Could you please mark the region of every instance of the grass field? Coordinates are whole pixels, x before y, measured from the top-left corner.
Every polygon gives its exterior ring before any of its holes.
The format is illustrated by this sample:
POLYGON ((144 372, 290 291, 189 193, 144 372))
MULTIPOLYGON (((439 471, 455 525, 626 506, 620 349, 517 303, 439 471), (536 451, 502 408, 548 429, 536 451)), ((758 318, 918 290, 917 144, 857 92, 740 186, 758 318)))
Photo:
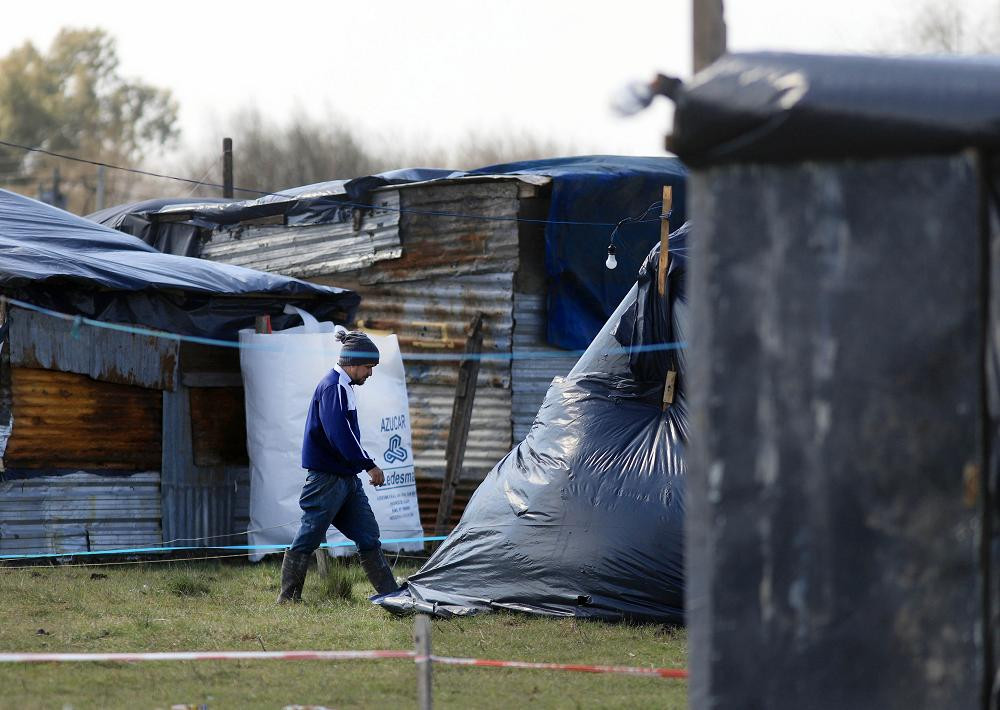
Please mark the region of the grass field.
MULTIPOLYGON (((313 568, 305 586, 304 603, 286 608, 274 605, 279 567, 276 560, 259 563, 179 562, 97 567, 38 567, 26 569, 0 568, 0 651, 85 652, 195 650, 328 650, 412 648, 412 619, 394 617, 366 601, 371 590, 356 564, 339 569, 352 581, 353 600, 325 596, 313 568)), ((22 665, 0 664, 0 708, 169 708, 175 705, 205 705, 209 708, 280 708, 290 705, 320 705, 333 708, 415 708, 415 666, 411 660, 369 661, 242 661, 42 664, 22 665)), ((437 620, 432 624, 435 654, 518 660, 670 667, 686 665, 686 634, 683 629, 609 624, 508 614, 492 614, 459 620, 437 620)), ((543 671, 434 666, 435 708, 683 708, 687 700, 684 680, 543 671)), ((397 567, 397 575, 415 570, 397 567)))

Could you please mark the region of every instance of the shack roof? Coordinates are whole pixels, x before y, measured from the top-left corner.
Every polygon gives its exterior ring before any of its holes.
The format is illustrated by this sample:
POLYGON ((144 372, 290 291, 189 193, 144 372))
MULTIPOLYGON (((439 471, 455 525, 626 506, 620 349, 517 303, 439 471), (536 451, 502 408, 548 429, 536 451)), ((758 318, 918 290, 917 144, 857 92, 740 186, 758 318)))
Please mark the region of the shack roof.
POLYGON ((80 293, 99 291, 106 306, 114 299, 141 292, 148 307, 142 322, 146 325, 192 334, 234 337, 237 322, 245 327, 255 316, 272 311, 278 316, 287 302, 309 308, 321 316, 352 317, 360 298, 356 293, 335 287, 318 285, 283 276, 200 259, 161 253, 141 240, 19 194, 0 189, 0 287, 9 292, 47 292, 47 302, 72 312, 95 316, 92 297, 80 299, 80 293))
POLYGON ((779 53, 728 54, 698 74, 677 92, 673 132, 668 145, 690 166, 753 161, 779 162, 955 152, 968 147, 1000 148, 1000 57, 907 57, 810 55, 779 53))

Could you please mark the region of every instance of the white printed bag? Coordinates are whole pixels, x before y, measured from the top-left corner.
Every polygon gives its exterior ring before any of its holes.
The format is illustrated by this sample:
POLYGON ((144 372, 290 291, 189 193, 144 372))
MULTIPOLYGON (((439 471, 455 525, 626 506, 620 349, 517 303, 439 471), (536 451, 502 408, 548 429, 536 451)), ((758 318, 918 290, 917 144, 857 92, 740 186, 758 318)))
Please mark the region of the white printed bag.
MULTIPOLYGON (((250 546, 289 545, 298 530, 301 511, 298 502, 307 471, 301 468, 301 449, 306 416, 316 385, 336 363, 342 345, 334 336, 341 327, 319 322, 297 308, 306 325, 269 334, 258 334, 250 330, 240 331, 241 360, 246 402, 248 448, 251 475, 249 541, 250 546)), ((369 335, 380 351, 380 363, 364 385, 355 387, 362 445, 385 474, 385 484, 378 488, 371 486, 367 473, 359 473, 379 527, 385 550, 421 550, 424 543, 411 540, 422 536, 413 467, 412 440, 404 368, 396 336, 369 335)), ((331 525, 326 540, 332 545, 349 541, 331 525)), ((329 547, 332 557, 355 553, 354 546, 329 547)), ((252 549, 249 556, 255 562, 272 550, 252 549)))

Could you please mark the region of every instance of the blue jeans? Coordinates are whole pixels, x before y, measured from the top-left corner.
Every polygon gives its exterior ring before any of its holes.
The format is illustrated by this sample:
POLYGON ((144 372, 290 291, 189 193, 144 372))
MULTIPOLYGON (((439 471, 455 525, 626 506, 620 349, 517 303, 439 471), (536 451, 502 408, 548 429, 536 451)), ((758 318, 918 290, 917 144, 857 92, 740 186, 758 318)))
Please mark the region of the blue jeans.
POLYGON ((309 471, 300 498, 300 506, 303 511, 300 528, 291 546, 292 551, 309 555, 324 541, 329 526, 333 524, 338 530, 355 543, 361 552, 380 548, 379 529, 360 480, 357 476, 344 476, 313 471, 309 471))

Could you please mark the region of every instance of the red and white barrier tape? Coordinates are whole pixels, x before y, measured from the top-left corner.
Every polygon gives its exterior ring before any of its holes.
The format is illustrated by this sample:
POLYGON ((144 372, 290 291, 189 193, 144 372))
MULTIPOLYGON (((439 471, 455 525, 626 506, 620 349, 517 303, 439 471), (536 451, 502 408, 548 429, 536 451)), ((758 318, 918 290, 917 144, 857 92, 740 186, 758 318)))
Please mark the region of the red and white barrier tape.
POLYGON ((97 661, 102 662, 179 661, 212 660, 339 660, 401 658, 415 658, 415 652, 406 650, 367 650, 363 651, 227 651, 192 652, 103 653, 0 653, 0 663, 67 662, 97 661))
MULTIPOLYGON (((688 678, 687 669, 659 668, 574 664, 495 660, 468 658, 448 657, 433 655, 429 658, 435 663, 450 665, 548 670, 554 670, 596 673, 606 673, 651 676, 655 676, 667 678, 688 678)), ((414 659, 418 662, 426 662, 427 657, 418 656, 414 659)))
MULTIPOLYGON (((227 651, 189 652, 99 653, 0 653, 0 663, 83 662, 201 661, 210 660, 358 660, 381 659, 413 659, 419 663, 426 663, 429 657, 416 655, 414 651, 400 650, 365 650, 357 651, 227 651)), ((686 669, 595 665, 516 661, 453 657, 431 655, 428 660, 439 664, 484 667, 570 671, 592 673, 608 673, 683 679, 688 677, 686 669)))

